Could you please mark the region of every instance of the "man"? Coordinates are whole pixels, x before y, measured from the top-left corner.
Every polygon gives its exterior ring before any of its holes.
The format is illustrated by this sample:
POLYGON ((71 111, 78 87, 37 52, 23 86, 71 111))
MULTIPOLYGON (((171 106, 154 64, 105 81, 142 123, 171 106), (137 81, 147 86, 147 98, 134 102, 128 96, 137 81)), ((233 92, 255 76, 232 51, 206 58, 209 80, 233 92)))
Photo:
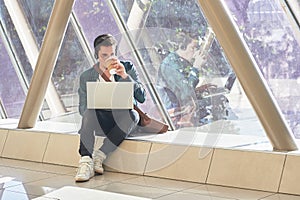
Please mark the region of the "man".
POLYGON ((206 99, 200 99, 198 94, 216 86, 212 84, 206 84, 199 86, 197 86, 199 82, 199 69, 193 66, 196 63, 200 65, 200 67, 205 58, 200 56, 195 56, 200 53, 198 52, 200 40, 190 37, 186 34, 180 32, 177 37, 178 41, 178 47, 176 51, 169 53, 167 57, 162 62, 158 71, 158 79, 157 79, 160 96, 165 106, 173 120, 173 122, 177 128, 184 126, 197 126, 202 124, 201 120, 211 113, 206 108, 214 103, 214 101, 206 99), (196 62, 195 58, 200 59, 196 62))
POLYGON ((193 66, 193 62, 194 56, 199 47, 199 40, 189 37, 185 34, 182 33, 177 35, 178 43, 178 47, 176 51, 170 52, 166 58, 162 62, 158 71, 158 77, 157 81, 159 86, 160 96, 166 108, 171 112, 171 116, 175 115, 173 119, 175 126, 194 126, 192 120, 196 107, 196 103, 195 88, 199 82, 199 70, 193 66), (188 115, 183 117, 184 113, 188 113, 188 115), (181 115, 176 115, 177 112, 181 115))
POLYGON ((105 81, 103 75, 112 81, 121 82, 134 82, 134 101, 136 105, 138 101, 142 104, 145 100, 145 90, 139 80, 137 71, 132 63, 127 61, 121 61, 115 58, 117 42, 113 36, 109 34, 104 34, 98 36, 94 41, 95 57, 98 61, 95 65, 82 73, 80 77, 80 85, 78 90, 79 98, 79 111, 82 116, 82 124, 79 131, 80 139, 79 153, 81 156, 77 173, 75 179, 77 181, 87 181, 94 176, 94 172, 101 174, 104 172, 102 164, 106 157, 118 147, 122 142, 134 129, 137 125, 139 120, 139 114, 133 109, 128 110, 124 109, 117 110, 107 109, 87 109, 87 96, 86 83, 88 82, 105 81), (95 138, 94 134, 101 136, 105 136, 102 146, 98 149, 94 149, 95 138), (107 68, 106 61, 108 57, 112 57, 110 65, 115 69, 115 74, 111 74, 107 68))

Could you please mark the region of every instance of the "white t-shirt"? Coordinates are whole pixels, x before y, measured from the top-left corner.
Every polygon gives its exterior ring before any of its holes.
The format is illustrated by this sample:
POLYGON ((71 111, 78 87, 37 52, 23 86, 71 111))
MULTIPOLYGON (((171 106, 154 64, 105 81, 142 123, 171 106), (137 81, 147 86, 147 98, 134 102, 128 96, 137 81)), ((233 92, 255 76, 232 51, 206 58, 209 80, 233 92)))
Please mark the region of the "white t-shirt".
MULTIPOLYGON (((115 82, 114 75, 111 75, 109 78, 111 82, 115 82)), ((96 81, 105 81, 99 73, 99 75, 98 80, 96 81)))

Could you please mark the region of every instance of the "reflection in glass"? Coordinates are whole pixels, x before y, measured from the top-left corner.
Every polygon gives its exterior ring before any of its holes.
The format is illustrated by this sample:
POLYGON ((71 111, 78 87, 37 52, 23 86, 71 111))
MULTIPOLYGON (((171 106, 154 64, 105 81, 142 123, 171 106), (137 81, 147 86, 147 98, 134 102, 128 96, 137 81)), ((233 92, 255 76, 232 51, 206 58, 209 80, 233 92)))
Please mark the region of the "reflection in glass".
MULTIPOLYGON (((142 57, 144 67, 154 85, 155 85, 161 101, 166 109, 176 128, 203 126, 214 121, 225 120, 229 119, 234 120, 238 118, 231 107, 231 103, 226 94, 212 95, 212 93, 221 92, 218 90, 223 90, 227 79, 235 76, 223 52, 200 9, 197 1, 142 1, 151 4, 148 6, 141 3, 123 1, 117 1, 118 8, 121 12, 124 21, 127 21, 128 27, 137 29, 131 31, 136 47, 142 57), (137 14, 142 10, 144 11, 145 21, 140 22, 138 27, 132 27, 132 23, 130 19, 138 18, 137 14)), ((229 85, 238 84, 234 77, 234 81, 229 85)))
POLYGON ((251 1, 244 1, 226 0, 227 5, 232 13, 236 22, 246 41, 255 59, 270 87, 285 117, 296 137, 300 138, 300 97, 299 87, 300 85, 300 70, 299 66, 300 60, 300 45, 296 39, 291 26, 280 3, 278 0, 272 1, 267 0, 251 1))
POLYGON ((63 101, 67 111, 73 111, 77 110, 77 99, 76 99, 80 73, 90 65, 85 55, 80 42, 79 42, 75 32, 72 25, 69 23, 65 36, 58 58, 52 77, 52 80, 62 101, 63 101))

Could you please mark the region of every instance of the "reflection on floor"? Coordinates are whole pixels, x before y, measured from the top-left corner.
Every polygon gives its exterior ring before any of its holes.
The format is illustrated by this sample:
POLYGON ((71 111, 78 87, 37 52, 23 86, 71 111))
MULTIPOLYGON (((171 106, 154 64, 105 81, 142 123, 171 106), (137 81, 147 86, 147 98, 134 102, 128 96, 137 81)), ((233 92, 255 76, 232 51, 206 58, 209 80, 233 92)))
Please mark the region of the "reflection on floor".
MULTIPOLYGON (((186 200, 227 200, 231 199, 252 200, 262 199, 269 200, 300 200, 300 196, 286 195, 282 194, 226 187, 201 184, 142 176, 127 174, 107 172, 103 175, 99 175, 95 177, 88 182, 78 183, 74 182, 74 177, 76 169, 72 167, 69 167, 8 159, 0 158, 0 200, 27 200, 31 199, 44 200, 52 200, 56 199, 69 200, 71 195, 70 190, 75 194, 84 191, 84 196, 80 196, 79 200, 90 199, 102 199, 108 197, 104 199, 126 199, 135 200, 142 199, 175 200, 186 200), (85 188, 93 190, 80 190, 85 188)), ((76 200, 73 195, 72 200, 76 200)))

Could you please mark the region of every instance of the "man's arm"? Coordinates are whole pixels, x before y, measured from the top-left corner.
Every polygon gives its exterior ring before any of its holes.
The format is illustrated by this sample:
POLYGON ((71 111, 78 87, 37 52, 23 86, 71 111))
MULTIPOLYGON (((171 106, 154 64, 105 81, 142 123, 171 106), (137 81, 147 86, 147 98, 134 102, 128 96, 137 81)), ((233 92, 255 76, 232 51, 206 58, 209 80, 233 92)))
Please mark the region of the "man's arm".
POLYGON ((162 63, 160 67, 161 67, 160 70, 161 74, 160 75, 164 80, 170 90, 175 93, 178 99, 185 102, 190 102, 193 95, 194 90, 191 86, 186 78, 182 73, 180 73, 179 69, 176 63, 171 59, 169 63, 168 61, 162 63))
POLYGON ((146 98, 146 92, 143 86, 143 85, 139 79, 139 76, 137 71, 134 65, 130 62, 122 62, 123 66, 124 65, 126 72, 128 75, 129 76, 125 79, 121 79, 123 78, 119 77, 119 81, 122 82, 134 82, 134 97, 138 102, 143 103, 145 102, 146 98))
POLYGON ((83 114, 87 108, 87 100, 86 83, 86 79, 84 75, 81 75, 80 77, 79 90, 78 88, 79 100, 79 111, 80 115, 84 115, 83 114))

